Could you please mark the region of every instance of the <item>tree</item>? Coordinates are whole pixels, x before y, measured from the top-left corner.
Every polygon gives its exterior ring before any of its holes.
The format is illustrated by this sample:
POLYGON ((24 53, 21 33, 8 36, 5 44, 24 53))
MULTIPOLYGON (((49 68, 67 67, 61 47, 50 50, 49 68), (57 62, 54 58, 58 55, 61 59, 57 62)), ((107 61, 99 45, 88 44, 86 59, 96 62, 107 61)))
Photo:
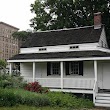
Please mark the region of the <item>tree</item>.
POLYGON ((35 13, 35 17, 32 19, 31 20, 31 27, 33 27, 36 31, 41 30, 51 30, 55 29, 72 28, 82 26, 93 25, 93 16, 95 12, 99 12, 99 11, 103 13, 102 18, 103 21, 102 21, 104 25, 105 23, 106 32, 109 40, 110 32, 110 4, 109 0, 34 0, 36 1, 32 4, 31 5, 31 12, 34 13, 35 13))
POLYGON ((13 37, 18 39, 19 41, 19 48, 21 46, 23 42, 25 42, 28 36, 31 35, 32 32, 30 31, 26 32, 28 31, 17 31, 19 32, 14 32, 12 35, 13 37))
POLYGON ((4 74, 5 73, 5 69, 7 64, 6 61, 2 60, 0 60, 0 70, 4 69, 3 70, 4 74))

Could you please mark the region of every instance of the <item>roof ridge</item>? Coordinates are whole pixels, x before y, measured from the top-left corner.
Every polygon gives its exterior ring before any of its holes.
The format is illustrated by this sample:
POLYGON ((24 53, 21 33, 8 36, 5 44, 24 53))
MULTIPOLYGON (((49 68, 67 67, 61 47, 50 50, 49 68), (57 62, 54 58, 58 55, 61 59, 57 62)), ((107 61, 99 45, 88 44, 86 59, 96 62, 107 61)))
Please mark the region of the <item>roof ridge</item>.
MULTIPOLYGON (((75 30, 81 29, 90 28, 94 27, 94 25, 90 25, 92 26, 86 26, 80 27, 70 28, 66 28, 53 30, 40 31, 36 31, 35 33, 42 33, 45 32, 43 33, 48 32, 55 32, 62 31, 75 30)), ((101 25, 104 26, 104 24, 101 25)), ((102 27, 101 26, 101 28, 102 28, 102 27)), ((100 29, 100 28, 99 27, 99 29, 100 29)))
POLYGON ((80 29, 90 28, 95 26, 93 25, 91 26, 86 26, 73 28, 66 28, 53 30, 40 31, 34 32, 37 33, 50 32, 62 31, 65 30, 63 31, 67 30, 71 30, 80 29))

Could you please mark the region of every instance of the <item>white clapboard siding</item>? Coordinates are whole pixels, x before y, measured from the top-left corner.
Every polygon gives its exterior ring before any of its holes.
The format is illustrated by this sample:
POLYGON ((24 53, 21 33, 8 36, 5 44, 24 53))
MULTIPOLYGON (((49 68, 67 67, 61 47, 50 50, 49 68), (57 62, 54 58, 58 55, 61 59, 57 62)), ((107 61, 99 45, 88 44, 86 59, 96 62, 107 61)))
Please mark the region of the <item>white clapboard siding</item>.
POLYGON ((94 85, 94 78, 64 78, 64 88, 75 88, 88 89, 93 89, 94 85))
POLYGON ((64 45, 50 46, 45 46, 43 47, 42 48, 46 48, 46 50, 44 51, 40 51, 38 50, 42 47, 34 47, 26 48, 21 48, 20 50, 20 54, 31 53, 42 53, 55 52, 61 52, 74 51, 87 50, 91 50, 92 48, 92 50, 97 48, 98 44, 99 43, 86 43, 82 44, 78 44, 64 45), (70 49, 70 46, 79 46, 79 48, 70 49))
POLYGON ((61 87, 61 83, 59 82, 61 82, 60 78, 35 78, 35 81, 38 81, 40 85, 42 85, 44 87, 49 87, 56 88, 60 88, 61 87))
MULTIPOLYGON (((84 89, 93 89, 94 85, 94 79, 92 78, 64 78, 63 81, 63 88, 66 88, 64 89, 69 88, 84 89)), ((35 81, 40 82, 38 83, 44 87, 57 88, 61 88, 61 79, 59 78, 35 78, 35 81)), ((32 82, 32 78, 28 78, 30 77, 24 79, 28 81, 26 82, 32 82)))

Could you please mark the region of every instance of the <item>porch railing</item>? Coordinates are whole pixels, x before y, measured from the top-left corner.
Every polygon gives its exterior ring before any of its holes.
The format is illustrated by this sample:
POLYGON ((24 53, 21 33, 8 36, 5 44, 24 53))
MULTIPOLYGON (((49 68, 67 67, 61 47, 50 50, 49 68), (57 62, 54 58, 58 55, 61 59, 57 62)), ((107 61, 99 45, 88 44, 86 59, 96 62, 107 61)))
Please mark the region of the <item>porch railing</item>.
MULTIPOLYGON (((95 84, 94 79, 95 78, 63 78, 63 88, 67 89, 65 88, 70 88, 73 89, 71 88, 82 89, 93 89, 94 87, 94 82, 95 84)), ((35 78, 35 81, 37 81, 44 87, 59 88, 61 88, 61 78, 35 78)), ((25 80, 29 81, 27 82, 31 82, 34 80, 31 78, 25 78, 25 80)))
POLYGON ((60 78, 35 78, 35 81, 37 81, 44 87, 49 87, 56 88, 60 88, 61 87, 61 83, 59 82, 61 82, 60 78))
POLYGON ((69 88, 67 87, 71 88, 75 88, 88 89, 93 89, 94 85, 94 78, 64 78, 64 88, 69 88))

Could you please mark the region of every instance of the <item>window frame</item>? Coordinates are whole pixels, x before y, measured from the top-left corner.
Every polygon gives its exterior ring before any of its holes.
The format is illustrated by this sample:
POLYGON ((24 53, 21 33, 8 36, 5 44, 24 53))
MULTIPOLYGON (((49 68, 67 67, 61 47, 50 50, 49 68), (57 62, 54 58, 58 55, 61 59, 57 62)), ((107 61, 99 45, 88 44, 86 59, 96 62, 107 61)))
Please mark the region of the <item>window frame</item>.
POLYGON ((60 75, 60 62, 51 62, 51 69, 50 67, 51 71, 51 75, 60 75))
POLYGON ((79 62, 70 62, 69 71, 70 75, 79 75, 80 73, 79 74, 80 70, 80 67, 79 62))
POLYGON ((65 75, 73 75, 73 76, 83 76, 83 68, 84 66, 83 65, 84 65, 83 61, 72 61, 70 62, 69 60, 68 62, 65 62, 65 75), (74 63, 78 63, 73 65, 73 66, 78 64, 78 67, 75 67, 75 69, 74 68, 72 69, 72 62, 74 63), (75 70, 75 72, 74 71, 75 70), (77 71, 78 71, 78 72, 77 71), (74 74, 75 73, 75 74, 74 74))

